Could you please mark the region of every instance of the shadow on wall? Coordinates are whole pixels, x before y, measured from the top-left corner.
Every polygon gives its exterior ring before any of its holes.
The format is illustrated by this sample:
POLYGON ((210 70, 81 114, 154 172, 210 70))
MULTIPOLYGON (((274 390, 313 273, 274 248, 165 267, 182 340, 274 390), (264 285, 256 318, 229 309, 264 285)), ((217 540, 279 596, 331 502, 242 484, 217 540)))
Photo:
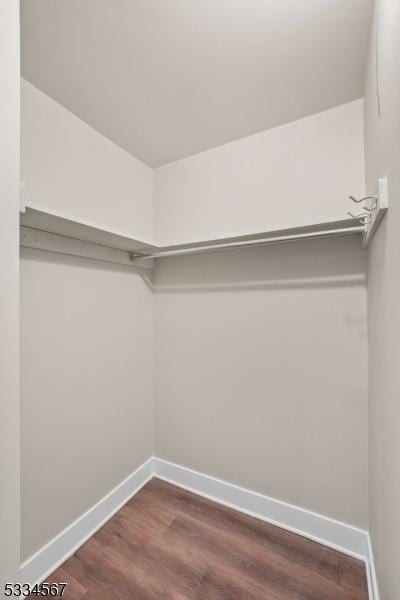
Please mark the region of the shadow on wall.
POLYGON ((136 275, 140 276, 149 289, 153 290, 153 271, 143 268, 115 263, 68 255, 64 254, 29 248, 21 248, 20 255, 21 259, 28 261, 32 261, 44 263, 74 266, 79 268, 112 273, 124 273, 128 275, 136 275))
POLYGON ((201 255, 191 255, 158 260, 154 290, 161 293, 208 292, 215 290, 219 292, 235 290, 315 288, 329 287, 342 287, 366 284, 366 252, 362 249, 360 236, 349 236, 341 238, 295 242, 214 252, 201 255))
POLYGON ((181 256, 158 259, 156 272, 138 267, 121 265, 25 248, 21 249, 21 259, 68 265, 97 270, 140 275, 146 285, 154 291, 161 293, 227 291, 235 290, 317 288, 342 287, 366 284, 366 253, 362 248, 359 236, 349 236, 341 238, 282 243, 258 247, 233 249, 196 255, 181 256))

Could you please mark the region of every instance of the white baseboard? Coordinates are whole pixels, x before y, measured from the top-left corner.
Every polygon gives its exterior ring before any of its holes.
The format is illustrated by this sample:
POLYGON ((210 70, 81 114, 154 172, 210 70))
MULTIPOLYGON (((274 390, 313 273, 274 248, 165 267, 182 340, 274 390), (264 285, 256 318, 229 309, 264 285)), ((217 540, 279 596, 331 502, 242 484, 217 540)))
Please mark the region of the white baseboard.
POLYGON ((379 600, 379 594, 370 536, 368 532, 347 524, 252 491, 159 458, 153 458, 153 475, 162 480, 173 484, 244 513, 275 525, 327 546, 365 562, 368 582, 369 600, 379 600))
POLYGON ((184 488, 206 497, 221 504, 225 505, 308 538, 362 560, 366 560, 368 556, 368 533, 355 527, 261 494, 169 462, 158 458, 154 458, 154 473, 156 477, 184 488))
POLYGON ((370 535, 368 532, 368 561, 366 561, 367 574, 369 595, 369 600, 380 600, 380 595, 378 585, 378 581, 375 566, 372 544, 370 535))
POLYGON ((379 600, 378 589, 370 538, 368 532, 324 516, 195 471, 191 469, 155 457, 149 459, 113 490, 20 566, 20 581, 33 585, 41 582, 68 558, 105 523, 136 493, 154 476, 161 479, 244 513, 275 525, 362 560, 366 562, 370 600, 379 600))
POLYGON ((135 494, 153 477, 153 458, 149 459, 91 508, 20 566, 20 582, 27 583, 34 585, 41 582, 68 558, 104 524, 135 494))

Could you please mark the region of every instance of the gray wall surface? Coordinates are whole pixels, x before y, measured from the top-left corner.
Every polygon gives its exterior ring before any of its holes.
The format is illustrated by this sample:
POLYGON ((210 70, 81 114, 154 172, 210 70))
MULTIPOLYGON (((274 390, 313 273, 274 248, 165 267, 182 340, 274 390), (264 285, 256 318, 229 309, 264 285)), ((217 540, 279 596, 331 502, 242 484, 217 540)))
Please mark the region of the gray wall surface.
POLYGON ((378 0, 376 7, 376 13, 372 34, 365 97, 365 143, 367 190, 373 194, 379 177, 389 175, 390 209, 369 250, 368 273, 369 376, 369 394, 370 530, 381 595, 381 600, 398 600, 400 592, 400 400, 400 235, 400 71, 399 65, 400 49, 400 3, 396 0, 378 0))
POLYGON ((109 492, 153 454, 153 297, 151 289, 138 272, 130 268, 30 250, 23 250, 21 264, 21 328, 22 332, 21 375, 22 467, 22 559, 26 559, 109 492))
POLYGON ((366 321, 366 254, 361 248, 360 238, 350 238, 314 241, 159 260, 156 276, 156 454, 162 458, 363 528, 368 526, 367 477, 367 344, 366 321))
POLYGON ((19 105, 20 96, 19 85, 19 3, 12 0, 3 0, 0 4, 0 213, 0 597, 3 597, 4 582, 16 580, 19 564, 19 532, 20 528, 19 491, 19 325, 18 319, 19 297, 19 230, 18 226, 19 212, 19 120, 20 116, 19 105))

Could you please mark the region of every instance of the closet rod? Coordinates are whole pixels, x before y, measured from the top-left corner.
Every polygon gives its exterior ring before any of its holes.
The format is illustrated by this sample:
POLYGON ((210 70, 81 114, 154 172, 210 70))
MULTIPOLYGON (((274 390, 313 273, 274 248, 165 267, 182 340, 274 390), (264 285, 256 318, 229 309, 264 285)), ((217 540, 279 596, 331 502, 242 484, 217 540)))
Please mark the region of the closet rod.
POLYGON ((293 234, 288 234, 250 240, 192 247, 161 251, 146 255, 136 253, 132 253, 132 258, 150 259, 184 255, 199 253, 204 253, 233 248, 256 246, 260 246, 268 244, 296 241, 313 238, 320 238, 346 235, 365 232, 365 225, 357 225, 357 226, 308 232, 293 234))

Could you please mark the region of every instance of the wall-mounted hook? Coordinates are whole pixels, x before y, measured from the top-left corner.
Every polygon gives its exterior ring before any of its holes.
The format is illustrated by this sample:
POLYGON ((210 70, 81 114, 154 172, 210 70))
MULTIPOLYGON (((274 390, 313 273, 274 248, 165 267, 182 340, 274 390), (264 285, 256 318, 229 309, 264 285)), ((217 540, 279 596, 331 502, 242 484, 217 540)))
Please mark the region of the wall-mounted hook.
POLYGON ((351 212, 346 213, 353 218, 356 219, 362 223, 362 224, 367 225, 371 220, 371 214, 368 212, 361 213, 357 215, 356 215, 351 212))
POLYGON ((372 195, 364 197, 360 199, 356 199, 355 197, 350 195, 349 198, 350 199, 355 203, 360 203, 366 200, 371 199, 375 200, 376 203, 377 201, 377 197, 376 195, 372 195))
POLYGON ((384 177, 378 180, 378 184, 376 189, 376 193, 358 199, 352 195, 348 196, 351 201, 356 204, 360 204, 364 203, 362 206, 363 211, 359 214, 347 213, 348 215, 362 224, 364 228, 363 239, 363 247, 367 247, 374 234, 388 207, 388 185, 387 178, 384 177))

